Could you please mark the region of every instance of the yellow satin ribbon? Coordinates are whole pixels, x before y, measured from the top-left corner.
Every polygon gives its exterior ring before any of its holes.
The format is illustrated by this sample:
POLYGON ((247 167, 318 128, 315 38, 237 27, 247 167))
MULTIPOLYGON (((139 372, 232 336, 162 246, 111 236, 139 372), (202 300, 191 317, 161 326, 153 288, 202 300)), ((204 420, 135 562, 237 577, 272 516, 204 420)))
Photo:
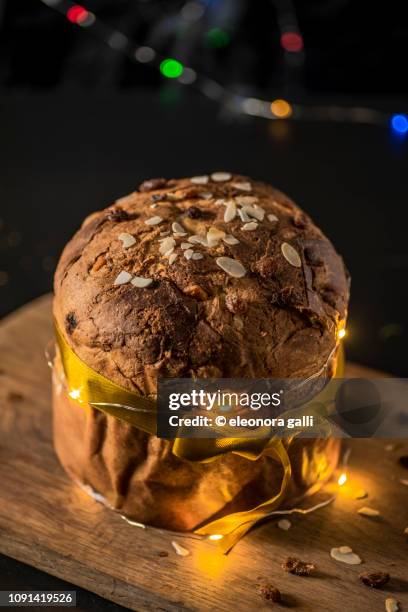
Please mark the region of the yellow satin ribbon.
MULTIPOLYGON (((263 456, 278 459, 283 469, 283 475, 280 491, 272 498, 249 510, 230 514, 210 522, 196 530, 195 533, 216 540, 224 553, 228 552, 249 529, 275 509, 285 496, 291 477, 291 464, 286 448, 282 440, 276 438, 268 439, 240 438, 200 439, 177 438, 173 442, 172 453, 183 460, 204 462, 213 461, 219 456, 230 452, 254 461, 263 456)), ((124 420, 142 431, 151 435, 156 435, 157 406, 154 400, 146 398, 115 383, 94 370, 78 357, 69 345, 57 324, 55 324, 55 333, 69 394, 72 399, 82 404, 88 404, 101 411, 116 418, 124 420)))

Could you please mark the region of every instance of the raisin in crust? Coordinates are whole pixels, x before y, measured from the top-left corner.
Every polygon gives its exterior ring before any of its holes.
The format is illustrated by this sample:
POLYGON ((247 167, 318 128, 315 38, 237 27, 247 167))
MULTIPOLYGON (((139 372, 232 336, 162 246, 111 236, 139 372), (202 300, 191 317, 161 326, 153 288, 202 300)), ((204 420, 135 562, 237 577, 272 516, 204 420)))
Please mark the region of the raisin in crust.
POLYGON ((349 279, 342 260, 329 241, 305 213, 286 196, 271 186, 234 174, 229 181, 196 184, 187 178, 178 180, 154 179, 145 182, 139 190, 117 201, 109 208, 91 215, 64 249, 55 276, 54 315, 70 346, 87 364, 117 383, 154 398, 157 377, 308 377, 322 368, 336 346, 338 328, 345 322, 349 293, 349 279), (257 198, 256 203, 266 213, 255 229, 247 230, 238 213, 232 221, 224 222, 225 200, 235 200, 238 210, 243 197, 257 198), (193 235, 205 236, 212 226, 238 239, 238 244, 227 244, 222 240, 210 247, 192 243, 194 252, 203 254, 202 259, 187 259, 180 245, 193 235), (164 231, 173 236, 172 225, 175 221, 184 229, 185 236, 175 236, 177 259, 172 263, 159 252, 164 231), (235 259, 245 267, 246 275, 235 279, 216 264, 219 257, 235 259), (147 288, 138 288, 129 283, 115 286, 114 282, 121 271, 154 280, 147 288), (285 242, 294 248, 300 258, 300 266, 291 264, 283 255, 282 246, 285 242), (137 243, 126 249, 119 238, 122 233, 133 235, 137 243), (157 216, 163 220, 156 226, 145 222, 157 216))

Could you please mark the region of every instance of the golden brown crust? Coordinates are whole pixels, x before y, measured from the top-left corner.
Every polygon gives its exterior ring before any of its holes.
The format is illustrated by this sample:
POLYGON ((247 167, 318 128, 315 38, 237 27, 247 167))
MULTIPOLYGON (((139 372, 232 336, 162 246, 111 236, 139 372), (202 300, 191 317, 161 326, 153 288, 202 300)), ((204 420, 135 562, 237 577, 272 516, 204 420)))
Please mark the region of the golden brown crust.
POLYGON ((334 348, 338 326, 346 317, 349 293, 347 271, 330 242, 303 212, 287 197, 268 185, 235 175, 225 182, 192 183, 190 179, 170 180, 160 179, 144 182, 139 191, 119 200, 110 208, 90 216, 64 250, 56 272, 54 314, 70 345, 85 362, 117 383, 145 394, 155 395, 157 376, 172 377, 206 376, 231 377, 306 377, 320 369, 334 348), (265 211, 264 218, 252 232, 243 230, 244 223, 238 215, 228 223, 224 221, 226 206, 217 200, 242 202, 241 197, 257 197, 256 205, 265 211), (238 239, 238 244, 230 245, 221 240, 214 246, 191 245, 193 250, 203 255, 202 259, 186 259, 180 245, 193 235, 206 236, 209 227, 215 227, 238 239), (175 237, 177 260, 172 264, 159 251, 162 232, 171 231, 174 221, 182 225, 187 235, 175 237), (247 272, 242 278, 233 278, 217 265, 217 257, 229 257, 241 263, 247 272), (129 284, 113 285, 120 271, 154 280, 146 289, 129 284), (294 267, 282 254, 282 243, 290 244, 300 257, 301 267, 294 267), (135 244, 126 249, 119 237, 123 232, 135 237, 135 244), (153 215, 163 218, 158 225, 145 224, 153 215), (242 190, 242 184, 250 182, 251 192, 242 190), (279 220, 269 220, 267 215, 275 215, 279 220))

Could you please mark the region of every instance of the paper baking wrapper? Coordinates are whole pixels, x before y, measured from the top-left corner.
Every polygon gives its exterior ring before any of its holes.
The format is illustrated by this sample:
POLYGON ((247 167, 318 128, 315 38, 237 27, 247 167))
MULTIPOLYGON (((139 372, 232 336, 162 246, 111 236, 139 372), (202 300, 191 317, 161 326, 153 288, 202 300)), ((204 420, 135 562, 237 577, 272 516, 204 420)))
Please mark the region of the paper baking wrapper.
MULTIPOLYGON (((61 364, 57 356, 54 362, 53 379, 54 445, 61 464, 72 479, 108 506, 133 520, 145 524, 177 531, 189 531, 208 521, 236 512, 248 510, 278 494, 283 480, 283 467, 277 459, 266 455, 252 461, 229 451, 208 463, 180 459, 172 453, 173 442, 143 432, 128 423, 106 414, 86 404, 80 404, 69 397, 64 381, 61 364)), ((284 440, 292 468, 292 476, 280 505, 287 507, 330 478, 338 464, 342 440, 328 438, 324 439, 298 439, 284 440)))

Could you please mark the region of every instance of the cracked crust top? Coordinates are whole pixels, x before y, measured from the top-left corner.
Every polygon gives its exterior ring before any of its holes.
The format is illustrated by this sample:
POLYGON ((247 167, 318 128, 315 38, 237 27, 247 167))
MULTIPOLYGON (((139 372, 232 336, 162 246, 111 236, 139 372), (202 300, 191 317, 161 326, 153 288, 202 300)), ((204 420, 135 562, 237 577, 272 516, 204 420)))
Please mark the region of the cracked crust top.
POLYGON ((345 324, 349 294, 349 279, 342 260, 329 241, 305 214, 286 196, 272 187, 238 175, 216 173, 210 176, 176 180, 154 179, 143 182, 138 191, 116 201, 114 205, 89 217, 63 251, 55 276, 54 315, 70 346, 87 364, 117 383, 146 395, 155 395, 157 377, 307 377, 321 369, 336 346, 338 329, 345 324))

